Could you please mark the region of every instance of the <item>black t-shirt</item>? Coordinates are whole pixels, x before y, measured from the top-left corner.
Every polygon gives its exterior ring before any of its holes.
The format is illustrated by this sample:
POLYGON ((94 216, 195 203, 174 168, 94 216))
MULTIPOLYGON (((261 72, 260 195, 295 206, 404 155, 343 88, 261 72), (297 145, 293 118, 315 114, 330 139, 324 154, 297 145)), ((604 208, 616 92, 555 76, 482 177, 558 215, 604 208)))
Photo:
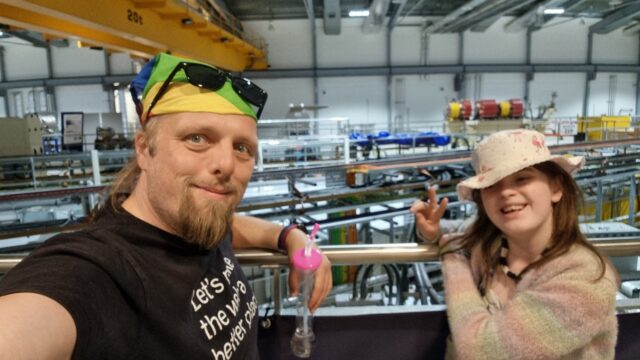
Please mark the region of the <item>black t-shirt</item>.
POLYGON ((0 283, 0 296, 18 292, 31 292, 45 295, 63 305, 74 319, 77 331, 77 339, 73 359, 258 359, 257 338, 257 301, 232 251, 229 234, 214 250, 202 250, 186 243, 180 238, 144 222, 122 210, 113 211, 108 204, 103 214, 95 224, 83 231, 59 235, 50 239, 8 273, 0 283))

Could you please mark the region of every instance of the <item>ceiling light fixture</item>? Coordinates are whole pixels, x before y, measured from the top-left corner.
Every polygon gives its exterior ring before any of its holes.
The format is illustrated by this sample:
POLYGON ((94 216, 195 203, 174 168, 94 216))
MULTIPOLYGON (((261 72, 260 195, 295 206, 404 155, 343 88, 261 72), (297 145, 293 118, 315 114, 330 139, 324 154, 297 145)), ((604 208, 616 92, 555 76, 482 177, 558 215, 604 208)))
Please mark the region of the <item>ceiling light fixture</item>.
POLYGON ((365 17, 369 16, 369 10, 365 9, 363 10, 350 10, 349 13, 349 17, 365 17))
POLYGON ((547 15, 559 15, 564 13, 566 9, 562 8, 545 8, 544 10, 544 14, 547 15))

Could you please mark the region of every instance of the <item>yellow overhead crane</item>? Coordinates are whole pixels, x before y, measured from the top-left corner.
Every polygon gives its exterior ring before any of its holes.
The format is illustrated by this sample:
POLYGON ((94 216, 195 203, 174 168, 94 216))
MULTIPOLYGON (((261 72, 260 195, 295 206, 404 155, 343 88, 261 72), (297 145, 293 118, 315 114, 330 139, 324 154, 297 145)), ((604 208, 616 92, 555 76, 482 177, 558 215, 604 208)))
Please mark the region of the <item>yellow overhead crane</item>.
POLYGON ((173 54, 193 58, 210 63, 230 71, 238 71, 267 68, 266 52, 242 38, 240 32, 222 18, 215 22, 202 12, 193 10, 197 4, 195 0, 0 0, 0 23, 15 27, 37 31, 47 35, 66 38, 71 37, 87 43, 116 51, 126 52, 138 57, 149 58, 160 52, 169 51, 173 54))

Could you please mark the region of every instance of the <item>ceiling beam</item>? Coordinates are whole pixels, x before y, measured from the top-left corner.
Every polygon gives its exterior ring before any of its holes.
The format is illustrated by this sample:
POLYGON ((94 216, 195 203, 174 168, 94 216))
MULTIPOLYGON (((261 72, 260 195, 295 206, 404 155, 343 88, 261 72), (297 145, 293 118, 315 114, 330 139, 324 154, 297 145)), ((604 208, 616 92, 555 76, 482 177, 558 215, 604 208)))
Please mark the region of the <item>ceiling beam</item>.
MULTIPOLYGON (((586 2, 588 0, 561 0, 557 1, 551 1, 543 8, 563 8, 565 11, 565 13, 570 12, 574 8, 586 2)), ((547 23, 558 16, 558 14, 542 14, 541 18, 533 24, 534 28, 533 30, 537 30, 543 27, 547 23)))
POLYGON ((629 24, 632 19, 640 14, 640 3, 637 3, 624 7, 612 13, 604 18, 600 21, 594 24, 589 27, 589 31, 593 33, 606 34, 611 32, 619 28, 629 24))
POLYGON ((523 31, 534 25, 542 15, 544 7, 549 7, 557 2, 563 0, 546 0, 544 3, 534 6, 524 14, 520 16, 515 18, 507 23, 504 27, 504 31, 508 33, 515 33, 523 31))
POLYGON ((478 23, 488 21, 494 22, 493 21, 497 20, 496 15, 500 16, 504 13, 528 4, 534 0, 528 0, 524 1, 520 0, 495 0, 492 2, 484 5, 454 21, 448 24, 439 31, 442 32, 461 32, 466 30, 478 23))
POLYGON ((403 10, 407 2, 407 0, 398 0, 392 3, 393 7, 391 16, 388 24, 388 28, 391 30, 393 29, 397 21, 399 16, 403 10))
POLYGON ((514 33, 523 31, 529 28, 533 30, 537 30, 543 27, 544 25, 557 16, 558 15, 544 15, 544 8, 556 8, 561 7, 565 9, 565 12, 569 12, 573 8, 585 2, 587 0, 546 0, 546 1, 533 7, 523 15, 512 20, 505 25, 504 30, 508 33, 514 33))
POLYGON ((248 69, 259 69, 267 67, 265 52, 241 38, 239 34, 231 33, 219 25, 209 22, 199 13, 191 11, 180 3, 168 0, 162 1, 124 0, 61 1, 57 0, 3 0, 0 4, 0 23, 67 38, 73 38, 112 50, 126 52, 138 57, 149 58, 160 52, 166 51, 207 62, 231 71, 242 71, 248 69), (180 15, 179 19, 170 18, 170 15, 180 15), (182 19, 191 19, 189 24, 182 19))
POLYGON ((514 11, 529 4, 535 0, 530 0, 526 1, 512 1, 497 9, 493 10, 493 12, 485 15, 480 15, 473 25, 469 25, 471 31, 476 32, 484 32, 494 23, 501 17, 507 13, 514 11))
POLYGON ((382 28, 384 24, 391 0, 372 0, 371 4, 369 8, 369 15, 364 19, 363 26, 363 31, 367 33, 379 32, 382 28))
POLYGON ((490 0, 471 0, 466 3, 445 16, 445 17, 432 24, 428 26, 424 29, 424 33, 434 33, 438 31, 457 19, 489 1, 490 0))
POLYGON ((623 35, 628 36, 633 36, 637 35, 640 31, 640 23, 637 22, 628 26, 623 29, 623 35))
POLYGON ((24 40, 30 43, 35 47, 45 48, 49 47, 49 44, 45 38, 39 33, 33 31, 27 30, 3 30, 3 32, 9 34, 14 37, 24 40))
POLYGON ((323 0, 323 17, 324 33, 327 35, 339 35, 341 31, 341 13, 340 0, 323 0))

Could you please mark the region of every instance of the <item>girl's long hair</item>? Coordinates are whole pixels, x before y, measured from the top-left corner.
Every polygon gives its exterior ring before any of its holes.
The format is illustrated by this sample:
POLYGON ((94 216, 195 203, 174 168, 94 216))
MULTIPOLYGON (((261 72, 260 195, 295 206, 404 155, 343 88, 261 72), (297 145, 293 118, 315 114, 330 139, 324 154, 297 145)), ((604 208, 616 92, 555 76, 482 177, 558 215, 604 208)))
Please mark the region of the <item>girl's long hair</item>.
MULTIPOLYGON (((540 267, 554 259, 568 252, 574 244, 578 244, 588 249, 598 257, 601 268, 599 277, 593 280, 599 280, 604 276, 606 269, 606 261, 596 248, 589 242, 580 230, 578 218, 579 210, 583 204, 582 192, 571 175, 554 162, 548 161, 531 166, 546 175, 550 182, 556 182, 561 186, 563 194, 559 202, 553 204, 553 225, 550 246, 544 253, 542 257, 525 268, 523 272, 540 267)), ((474 190, 472 195, 477 207, 477 219, 468 229, 462 239, 463 247, 470 251, 479 245, 481 254, 481 287, 486 286, 491 273, 497 264, 500 244, 501 231, 492 223, 484 209, 479 190, 474 190)))

